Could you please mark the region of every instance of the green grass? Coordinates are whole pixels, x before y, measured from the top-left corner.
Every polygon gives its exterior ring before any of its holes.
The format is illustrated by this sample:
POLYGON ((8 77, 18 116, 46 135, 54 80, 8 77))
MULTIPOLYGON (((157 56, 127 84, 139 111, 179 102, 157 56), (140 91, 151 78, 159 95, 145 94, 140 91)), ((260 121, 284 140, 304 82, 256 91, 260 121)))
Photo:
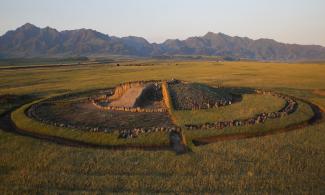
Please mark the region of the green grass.
POLYGON ((200 124, 208 122, 223 121, 238 119, 244 119, 252 117, 259 113, 266 112, 274 112, 280 110, 285 104, 285 100, 269 95, 265 95, 247 94, 243 96, 242 101, 237 103, 226 106, 215 108, 196 110, 175 110, 173 113, 175 119, 179 126, 183 126, 186 124, 200 124))
MULTIPOLYGON (((0 130, 0 193, 5 194, 66 194, 70 193, 81 194, 134 193, 190 193, 201 194, 206 193, 243 194, 247 193, 260 194, 323 194, 325 190, 324 184, 325 170, 325 124, 321 123, 291 132, 264 137, 233 141, 221 142, 200 147, 194 147, 193 152, 182 155, 177 155, 173 152, 165 151, 141 151, 136 150, 120 151, 67 147, 5 132, 0 130)), ((316 64, 299 64, 244 62, 227 62, 223 63, 209 62, 197 62, 149 61, 156 66, 131 66, 109 67, 104 65, 79 67, 65 67, 18 70, 0 70, 0 94, 26 94, 37 93, 44 96, 60 92, 72 90, 83 90, 113 86, 118 83, 131 80, 150 79, 167 79, 174 78, 215 85, 257 87, 273 89, 314 102, 325 108, 325 97, 313 93, 313 89, 324 89, 325 83, 324 76, 325 66, 316 64)))

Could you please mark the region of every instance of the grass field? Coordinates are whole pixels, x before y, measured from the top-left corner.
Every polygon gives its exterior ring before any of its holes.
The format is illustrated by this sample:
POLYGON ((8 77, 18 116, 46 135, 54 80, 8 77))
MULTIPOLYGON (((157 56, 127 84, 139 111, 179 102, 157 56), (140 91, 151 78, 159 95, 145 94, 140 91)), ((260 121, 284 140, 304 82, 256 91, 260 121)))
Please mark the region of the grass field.
MULTIPOLYGON (((325 169, 323 165, 325 160, 325 124, 321 123, 291 132, 256 138, 216 143, 192 148, 192 152, 177 156, 173 151, 146 151, 138 150, 116 151, 101 149, 79 148, 63 146, 31 138, 0 131, 0 190, 2 194, 42 193, 112 193, 116 192, 129 193, 153 193, 157 192, 174 193, 194 193, 198 194, 215 192, 226 193, 289 193, 298 194, 302 193, 321 194, 325 193, 325 169)), ((311 101, 325 108, 325 96, 322 92, 325 88, 325 66, 321 64, 300 64, 245 62, 161 61, 151 61, 146 62, 151 66, 114 66, 105 64, 88 66, 40 68, 9 70, 0 70, 0 94, 35 95, 39 98, 43 98, 53 94, 78 90, 111 87, 121 82, 144 79, 169 79, 174 78, 213 85, 236 86, 271 89, 311 101)), ((262 129, 257 126, 255 131, 266 130, 275 126, 302 120, 310 114, 310 109, 302 104, 301 111, 291 115, 289 119, 278 123, 272 123, 268 121, 262 129)), ((17 113, 18 120, 25 126, 33 125, 32 121, 22 121, 17 113)), ((269 109, 276 109, 281 102, 266 100, 274 102, 269 109)), ((240 112, 249 115, 261 109, 257 107, 252 111, 240 112)), ((10 106, 1 106, 6 111, 10 106)), ((208 135, 216 132, 206 131, 208 135)))
POLYGON ((280 110, 285 104, 285 100, 269 95, 265 95, 265 96, 253 94, 248 94, 243 96, 243 101, 230 105, 217 108, 204 109, 198 110, 178 110, 173 112, 177 122, 181 126, 185 124, 199 124, 208 122, 223 121, 238 119, 244 119, 252 117, 259 113, 266 112, 274 112, 280 110), (254 106, 256 105, 262 105, 260 106, 254 106))
POLYGON ((189 130, 185 131, 185 133, 186 137, 190 140, 197 138, 198 138, 221 135, 226 135, 240 133, 251 133, 267 131, 283 128, 287 126, 295 124, 310 119, 313 114, 313 112, 309 105, 306 104, 302 102, 298 102, 299 106, 296 112, 286 117, 277 119, 272 119, 268 120, 263 124, 256 124, 252 126, 248 127, 247 126, 239 127, 231 127, 219 130, 214 129, 201 131, 199 130, 189 130))

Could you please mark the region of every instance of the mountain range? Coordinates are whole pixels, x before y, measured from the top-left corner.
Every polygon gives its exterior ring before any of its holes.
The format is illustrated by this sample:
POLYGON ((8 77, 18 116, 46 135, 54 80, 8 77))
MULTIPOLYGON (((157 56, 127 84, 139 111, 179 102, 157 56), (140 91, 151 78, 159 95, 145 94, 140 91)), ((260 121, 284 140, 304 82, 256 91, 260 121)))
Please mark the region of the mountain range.
POLYGON ((169 39, 160 44, 154 43, 150 43, 145 39, 140 37, 130 36, 121 38, 104 34, 90 29, 85 29, 58 31, 50 27, 40 28, 34 25, 28 23, 12 31, 9 31, 0 37, 0 58, 62 57, 83 56, 93 56, 122 55, 148 57, 157 56, 190 55, 225 56, 244 59, 263 60, 279 60, 283 61, 298 60, 325 60, 325 47, 314 45, 307 45, 289 44, 281 43, 271 39, 261 39, 255 40, 245 37, 229 36, 222 33, 217 33, 209 32, 203 36, 197 37, 191 37, 184 40, 173 39, 169 39))

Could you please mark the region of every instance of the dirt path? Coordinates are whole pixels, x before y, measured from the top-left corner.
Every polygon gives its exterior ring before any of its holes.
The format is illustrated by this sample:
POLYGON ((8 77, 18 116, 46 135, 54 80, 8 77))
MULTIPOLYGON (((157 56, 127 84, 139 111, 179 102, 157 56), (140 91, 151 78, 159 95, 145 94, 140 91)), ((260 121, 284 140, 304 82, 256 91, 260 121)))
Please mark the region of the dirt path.
POLYGON ((135 103, 137 98, 141 95, 142 92, 145 87, 146 86, 134 86, 126 91, 119 99, 114 101, 109 104, 109 106, 122 107, 133 107, 135 103))
POLYGON ((170 144, 171 146, 177 154, 183 154, 187 152, 188 150, 188 149, 184 140, 185 140, 182 133, 178 132, 171 132, 170 135, 170 144))

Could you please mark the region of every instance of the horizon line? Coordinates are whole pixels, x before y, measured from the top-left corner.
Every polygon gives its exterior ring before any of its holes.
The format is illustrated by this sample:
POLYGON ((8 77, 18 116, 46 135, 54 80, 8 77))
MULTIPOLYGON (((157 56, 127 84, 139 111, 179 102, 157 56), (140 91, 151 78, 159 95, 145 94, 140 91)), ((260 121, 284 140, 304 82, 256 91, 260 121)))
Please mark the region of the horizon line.
POLYGON ((39 26, 34 24, 30 22, 23 23, 25 24, 19 26, 14 29, 10 30, 8 30, 1 35, 0 36, 1 37, 11 31, 15 31, 22 27, 26 25, 30 25, 40 29, 44 29, 49 28, 53 29, 59 32, 69 31, 84 30, 92 30, 110 37, 122 38, 133 37, 141 38, 145 39, 148 43, 153 44, 162 44, 169 40, 175 40, 184 41, 190 38, 199 38, 203 37, 209 33, 218 34, 229 36, 233 38, 237 37, 240 38, 246 38, 250 39, 254 41, 261 40, 271 40, 276 42, 279 43, 291 45, 313 46, 318 46, 325 47, 325 45, 312 43, 310 44, 294 43, 279 41, 273 38, 268 38, 264 37, 260 38, 251 38, 247 36, 233 35, 226 34, 222 32, 218 32, 208 31, 203 35, 195 35, 189 36, 185 38, 167 38, 163 41, 159 42, 155 41, 150 41, 144 36, 136 36, 132 35, 122 36, 111 35, 107 33, 102 32, 95 29, 85 27, 72 29, 59 30, 56 28, 48 25, 44 27, 39 26))

